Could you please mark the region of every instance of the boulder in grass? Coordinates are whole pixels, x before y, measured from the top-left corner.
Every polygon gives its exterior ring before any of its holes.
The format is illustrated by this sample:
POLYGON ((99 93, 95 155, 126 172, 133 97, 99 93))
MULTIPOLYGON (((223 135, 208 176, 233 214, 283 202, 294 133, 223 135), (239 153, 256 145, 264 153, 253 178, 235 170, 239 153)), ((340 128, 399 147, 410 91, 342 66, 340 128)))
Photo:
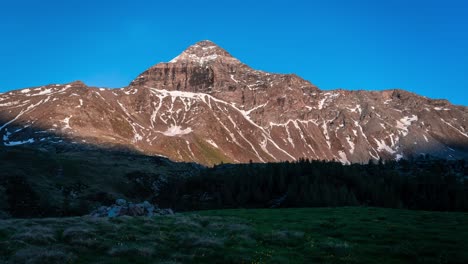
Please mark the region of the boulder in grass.
POLYGON ((121 207, 119 206, 112 206, 108 208, 107 213, 107 217, 116 217, 122 215, 120 214, 121 210, 121 207))
POLYGON ((123 206, 127 205, 127 201, 124 199, 117 199, 115 203, 117 203, 115 204, 119 206, 123 206))
POLYGON ((158 208, 157 205, 155 206, 148 202, 149 201, 145 201, 140 205, 142 205, 144 209, 147 213, 146 215, 149 216, 149 217, 154 215, 154 210, 158 208))
POLYGON ((145 215, 145 211, 143 206, 139 204, 130 204, 128 207, 128 215, 133 216, 140 216, 145 215))
POLYGON ((140 203, 130 203, 123 199, 117 199, 114 205, 106 207, 107 206, 102 206, 90 213, 91 216, 98 217, 108 217, 110 218, 122 216, 145 216, 150 217, 156 215, 173 215, 174 213, 172 209, 168 208, 164 209, 160 209, 157 205, 153 205, 147 201, 140 203))

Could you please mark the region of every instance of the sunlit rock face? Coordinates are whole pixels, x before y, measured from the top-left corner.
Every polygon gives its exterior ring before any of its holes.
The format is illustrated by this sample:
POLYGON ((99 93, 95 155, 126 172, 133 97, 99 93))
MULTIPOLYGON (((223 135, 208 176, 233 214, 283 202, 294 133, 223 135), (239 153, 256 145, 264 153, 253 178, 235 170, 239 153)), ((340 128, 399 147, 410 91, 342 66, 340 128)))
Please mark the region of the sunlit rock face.
POLYGON ((343 163, 366 162, 372 159, 398 159, 412 155, 429 154, 449 158, 466 158, 468 151, 468 112, 465 106, 455 106, 444 100, 433 100, 401 90, 371 91, 321 90, 309 82, 293 74, 274 74, 252 69, 235 58, 211 41, 202 41, 191 46, 168 63, 160 63, 143 72, 125 88, 109 89, 90 87, 79 81, 67 84, 55 84, 18 90, 0 94, 0 144, 6 147, 21 145, 77 147, 92 146, 128 148, 151 155, 162 155, 177 161, 193 161, 208 165, 224 162, 272 162, 305 158, 317 160, 335 160, 343 163))

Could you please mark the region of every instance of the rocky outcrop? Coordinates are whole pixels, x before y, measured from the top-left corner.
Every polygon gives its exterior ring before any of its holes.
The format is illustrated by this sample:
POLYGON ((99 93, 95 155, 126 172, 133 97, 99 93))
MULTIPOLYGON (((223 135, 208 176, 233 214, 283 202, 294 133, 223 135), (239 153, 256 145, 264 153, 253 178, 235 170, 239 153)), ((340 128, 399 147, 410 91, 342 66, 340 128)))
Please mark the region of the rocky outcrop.
POLYGON ((93 146, 126 148, 151 155, 161 155, 176 161, 192 161, 207 165, 231 162, 272 162, 304 158, 320 160, 336 160, 346 164, 354 162, 365 163, 372 159, 398 159, 412 155, 429 154, 446 158, 468 158, 468 109, 463 106, 455 106, 444 100, 434 100, 405 91, 396 89, 383 91, 352 91, 342 90, 322 91, 309 82, 293 74, 274 74, 252 69, 212 42, 202 41, 190 47, 168 63, 160 63, 146 70, 126 87, 121 89, 109 89, 89 87, 79 81, 64 85, 49 85, 8 92, 0 95, 0 145, 13 146, 25 144, 43 146, 93 146))
POLYGON ((111 217, 109 218, 124 216, 145 216, 149 217, 157 215, 173 215, 174 213, 171 208, 164 209, 160 209, 157 205, 153 205, 147 201, 140 203, 134 203, 128 202, 123 199, 117 199, 114 205, 108 206, 102 206, 90 213, 90 216, 97 217, 111 217))

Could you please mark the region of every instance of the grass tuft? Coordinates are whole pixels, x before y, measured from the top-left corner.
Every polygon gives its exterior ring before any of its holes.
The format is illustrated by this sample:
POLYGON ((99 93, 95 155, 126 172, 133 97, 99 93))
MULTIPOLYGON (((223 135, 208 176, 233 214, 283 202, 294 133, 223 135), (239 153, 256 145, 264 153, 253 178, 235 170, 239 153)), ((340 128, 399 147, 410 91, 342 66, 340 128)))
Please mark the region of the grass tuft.
POLYGON ((20 231, 11 237, 11 239, 15 240, 19 240, 29 244, 40 245, 46 245, 54 243, 56 240, 54 230, 50 228, 46 227, 42 227, 36 226, 37 227, 29 228, 20 231))
POLYGON ((113 247, 107 252, 110 256, 125 257, 144 257, 146 258, 151 257, 155 254, 155 250, 151 248, 146 246, 130 245, 118 245, 113 247))
POLYGON ((51 248, 46 249, 38 247, 30 247, 28 248, 22 249, 16 252, 12 259, 12 263, 25 264, 53 264, 58 263, 56 264, 71 263, 77 257, 71 253, 64 250, 51 248))

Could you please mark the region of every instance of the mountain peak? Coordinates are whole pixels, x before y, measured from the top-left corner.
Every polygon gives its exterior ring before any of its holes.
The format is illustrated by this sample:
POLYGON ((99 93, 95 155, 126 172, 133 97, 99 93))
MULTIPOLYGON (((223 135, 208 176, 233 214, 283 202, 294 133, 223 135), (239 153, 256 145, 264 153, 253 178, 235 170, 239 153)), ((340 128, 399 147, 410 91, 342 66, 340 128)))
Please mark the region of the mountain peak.
POLYGON ((229 62, 240 62, 225 50, 217 45, 213 42, 209 40, 204 40, 196 43, 192 45, 185 50, 178 56, 171 60, 169 63, 196 63, 202 65, 209 62, 221 60, 229 62))
POLYGON ((200 41, 194 44, 194 45, 198 45, 203 47, 210 46, 214 46, 219 47, 218 45, 213 42, 209 40, 204 40, 200 41))
POLYGON ((86 86, 86 85, 83 81, 79 80, 74 80, 76 81, 73 81, 67 84, 74 86, 86 86))

